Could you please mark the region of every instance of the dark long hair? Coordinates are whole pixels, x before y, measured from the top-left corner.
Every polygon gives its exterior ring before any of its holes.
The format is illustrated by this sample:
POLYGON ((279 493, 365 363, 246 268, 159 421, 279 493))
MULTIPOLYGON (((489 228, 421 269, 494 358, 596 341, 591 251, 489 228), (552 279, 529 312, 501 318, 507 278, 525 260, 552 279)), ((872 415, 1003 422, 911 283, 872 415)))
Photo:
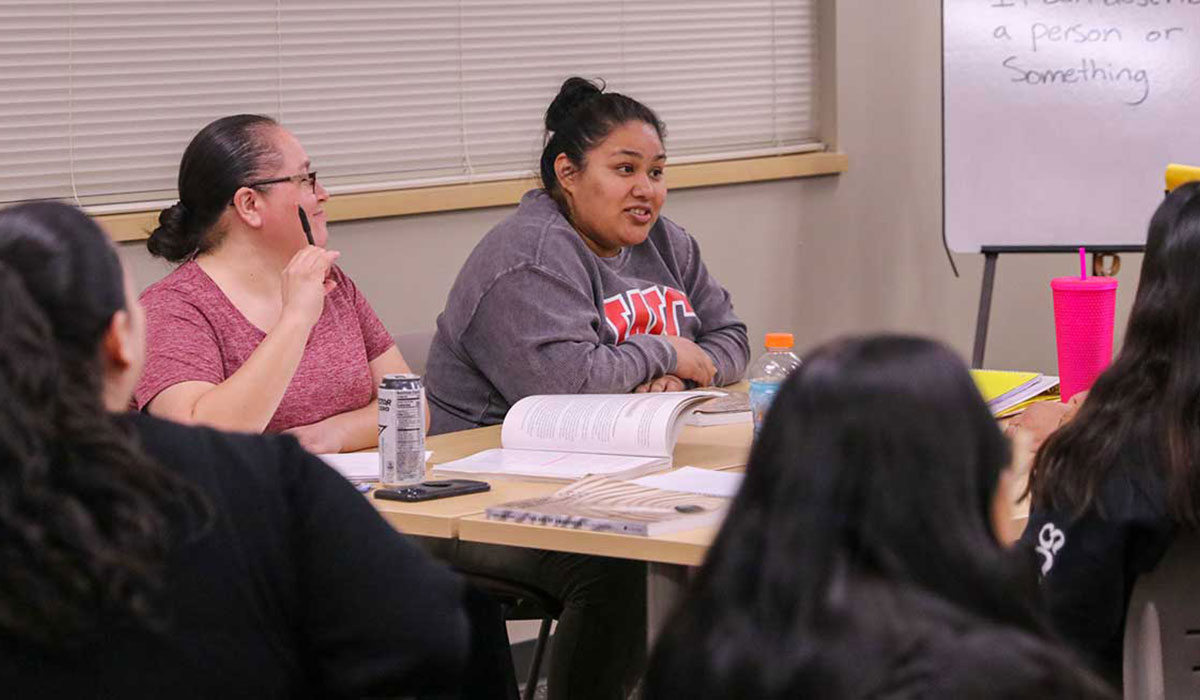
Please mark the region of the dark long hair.
POLYGON ((1096 380, 1076 418, 1057 431, 1041 446, 1032 471, 1030 485, 1035 505, 1081 513, 1094 503, 1102 482, 1126 459, 1125 449, 1136 445, 1140 457, 1127 468, 1159 470, 1167 485, 1167 511, 1179 522, 1200 528, 1200 271, 1200 182, 1182 185, 1166 197, 1151 219, 1138 288, 1122 348, 1111 366, 1096 380))
POLYGON ((745 481, 695 583, 664 632, 647 677, 647 698, 839 698, 850 679, 832 669, 887 667, 886 655, 903 653, 897 648, 873 650, 871 659, 830 658, 846 650, 833 641, 870 637, 856 624, 902 629, 907 620, 885 601, 895 594, 1039 636, 1045 633, 1016 562, 996 541, 988 516, 1010 450, 961 361, 952 351, 934 341, 902 336, 878 336, 835 341, 812 352, 780 389, 750 458, 745 481))
POLYGON ((127 430, 103 407, 100 343, 114 314, 126 306, 121 265, 105 234, 83 212, 59 203, 30 203, 0 211, 0 398, 0 607, 0 634, 30 643, 53 646, 64 645, 93 629, 99 618, 154 621, 164 562, 172 536, 182 531, 183 522, 205 516, 205 508, 197 492, 145 455, 127 430))
POLYGON ((539 165, 540 176, 544 190, 553 197, 565 215, 567 210, 554 165, 557 155, 565 153, 573 165, 581 169, 586 166, 586 153, 609 136, 613 130, 630 121, 641 121, 653 127, 661 140, 665 140, 666 127, 653 110, 634 99, 618 93, 604 92, 604 86, 580 77, 571 77, 564 82, 545 113, 544 123, 547 134, 539 165))
POLYGON ((216 226, 237 190, 277 166, 280 158, 268 138, 268 132, 279 124, 267 116, 241 114, 218 119, 205 126, 189 143, 181 160, 178 178, 179 202, 160 212, 159 225, 151 234, 147 242, 148 252, 173 262, 180 262, 212 249, 220 243, 224 233, 216 226))

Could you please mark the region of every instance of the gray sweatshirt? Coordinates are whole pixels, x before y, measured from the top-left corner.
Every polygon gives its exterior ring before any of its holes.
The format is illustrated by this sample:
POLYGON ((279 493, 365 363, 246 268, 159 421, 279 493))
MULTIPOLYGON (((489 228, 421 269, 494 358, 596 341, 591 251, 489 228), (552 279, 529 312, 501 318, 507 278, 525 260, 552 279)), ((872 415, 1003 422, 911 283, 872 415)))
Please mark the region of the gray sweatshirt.
POLYGON ((478 244, 461 269, 439 318, 428 361, 426 379, 433 434, 500 423, 513 403, 533 394, 623 393, 675 369, 675 352, 663 336, 669 334, 691 338, 713 358, 718 386, 741 380, 749 355, 746 326, 734 314, 729 293, 708 274, 695 240, 677 225, 660 216, 645 242, 622 249, 618 255, 607 259, 593 253, 543 190, 526 192, 516 212, 492 229, 478 244))

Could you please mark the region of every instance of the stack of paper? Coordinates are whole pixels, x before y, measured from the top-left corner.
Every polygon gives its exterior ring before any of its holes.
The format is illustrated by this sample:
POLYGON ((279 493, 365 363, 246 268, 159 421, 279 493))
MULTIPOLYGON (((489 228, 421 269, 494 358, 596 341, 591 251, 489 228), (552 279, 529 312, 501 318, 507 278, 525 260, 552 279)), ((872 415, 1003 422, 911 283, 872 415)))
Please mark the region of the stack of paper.
POLYGON ((1059 399, 1058 389, 1059 377, 1032 372, 989 370, 971 370, 972 377, 993 415, 1000 418, 1016 415, 1033 403, 1059 399))
MULTIPOLYGON (((324 453, 317 456, 352 482, 361 482, 378 481, 380 477, 380 465, 378 452, 357 452, 355 453, 324 453)), ((426 462, 432 457, 432 451, 426 451, 426 462)))

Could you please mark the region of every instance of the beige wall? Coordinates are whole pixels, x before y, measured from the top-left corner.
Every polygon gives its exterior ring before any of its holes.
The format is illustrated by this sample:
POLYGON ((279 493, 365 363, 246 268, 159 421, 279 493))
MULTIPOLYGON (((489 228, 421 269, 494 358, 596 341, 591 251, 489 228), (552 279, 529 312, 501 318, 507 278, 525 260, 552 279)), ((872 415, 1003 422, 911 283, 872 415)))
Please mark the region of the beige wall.
MULTIPOLYGON (((794 330, 801 349, 841 333, 886 329, 933 335, 952 344, 965 355, 970 354, 982 266, 981 256, 955 256, 962 276, 954 278, 941 245, 940 3, 932 0, 837 0, 835 75, 838 148, 850 155, 850 172, 840 176, 672 192, 664 212, 698 238, 711 271, 732 291, 737 309, 757 337, 767 330, 794 330)), ((459 266, 481 235, 511 210, 502 208, 333 225, 331 245, 343 253, 341 264, 359 284, 392 332, 431 328, 459 266)), ((999 260, 987 366, 1055 370, 1053 330, 1048 279, 1071 272, 1077 264, 1071 255, 1013 255, 999 260)), ((168 268, 150 259, 141 245, 126 245, 122 252, 143 285, 161 276, 168 268)), ((1117 322, 1122 326, 1135 285, 1140 256, 1125 255, 1117 322)))

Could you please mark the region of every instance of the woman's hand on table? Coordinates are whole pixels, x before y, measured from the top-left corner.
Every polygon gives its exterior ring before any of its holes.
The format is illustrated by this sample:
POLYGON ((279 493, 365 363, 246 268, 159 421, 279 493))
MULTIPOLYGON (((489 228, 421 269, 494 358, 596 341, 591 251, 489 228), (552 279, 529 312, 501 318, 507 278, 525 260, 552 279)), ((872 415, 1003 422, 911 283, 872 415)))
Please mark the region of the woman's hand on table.
POLYGON ((316 423, 292 428, 283 432, 294 436, 306 450, 314 454, 338 453, 344 449, 344 442, 342 432, 336 424, 332 423, 327 419, 316 423))
POLYGON ((634 389, 634 393, 646 393, 684 391, 686 388, 684 381, 675 375, 667 374, 646 382, 638 386, 634 389))
POLYGON ((696 386, 711 386, 716 375, 716 367, 708 353, 691 340, 678 336, 664 335, 663 337, 676 351, 676 365, 671 375, 683 380, 692 380, 696 386))

